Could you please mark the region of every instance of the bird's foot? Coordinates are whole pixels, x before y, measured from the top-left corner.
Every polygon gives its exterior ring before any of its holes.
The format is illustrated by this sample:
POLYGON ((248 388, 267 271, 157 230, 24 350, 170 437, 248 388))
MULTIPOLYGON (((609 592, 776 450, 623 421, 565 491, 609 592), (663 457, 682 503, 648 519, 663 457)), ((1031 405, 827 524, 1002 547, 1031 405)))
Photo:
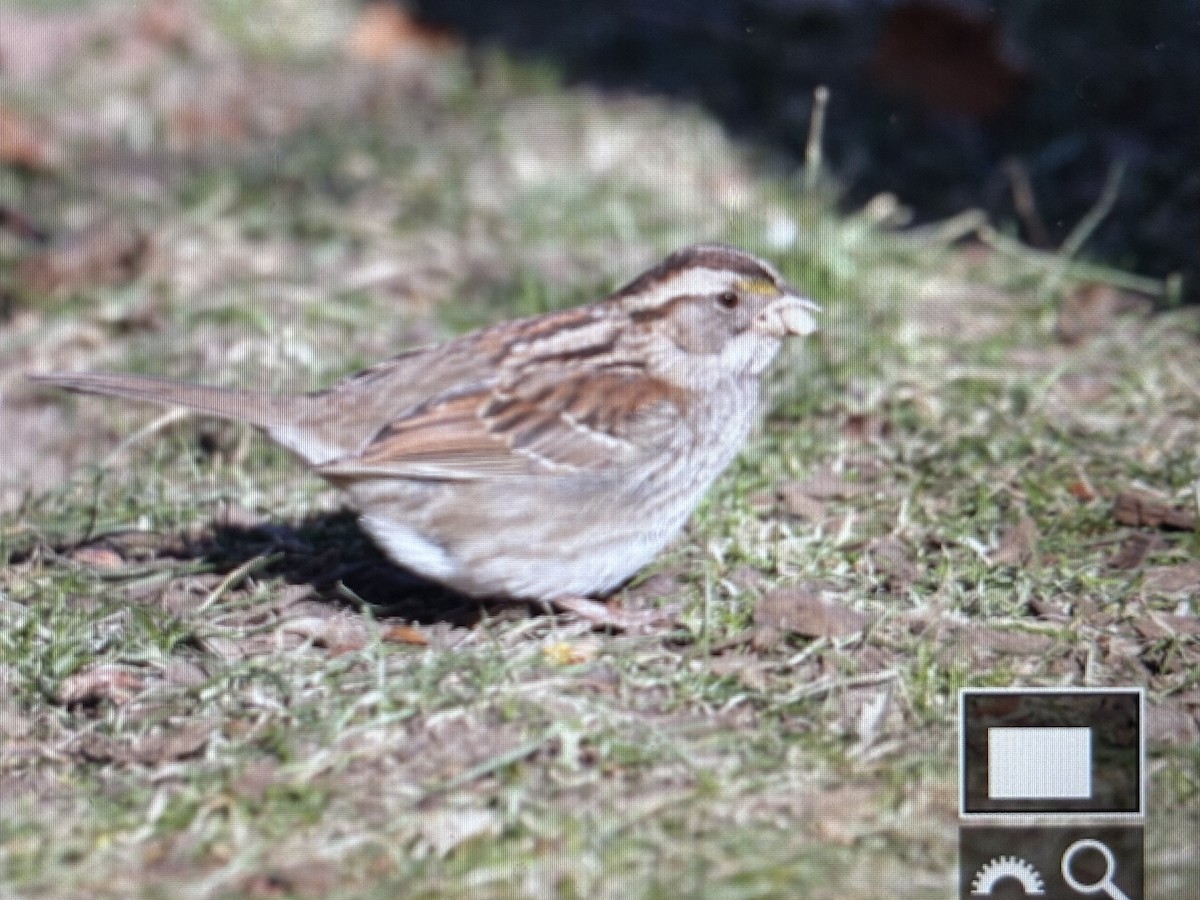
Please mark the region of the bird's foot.
POLYGON ((665 607, 631 611, 623 610, 618 606, 581 597, 565 597, 552 600, 551 605, 556 609, 573 613, 591 624, 597 629, 609 629, 631 633, 643 633, 658 628, 671 626, 677 623, 681 604, 672 604, 665 607))

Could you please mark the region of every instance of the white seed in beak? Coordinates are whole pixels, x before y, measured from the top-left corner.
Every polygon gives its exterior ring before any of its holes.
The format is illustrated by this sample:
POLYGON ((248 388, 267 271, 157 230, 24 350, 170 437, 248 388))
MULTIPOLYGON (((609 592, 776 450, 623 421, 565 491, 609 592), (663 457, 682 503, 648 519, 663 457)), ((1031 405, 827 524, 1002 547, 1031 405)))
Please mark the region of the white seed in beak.
POLYGON ((812 300, 796 294, 787 294, 769 305, 758 317, 759 326, 768 333, 782 338, 791 335, 808 336, 817 330, 817 325, 812 313, 821 313, 821 308, 812 300))

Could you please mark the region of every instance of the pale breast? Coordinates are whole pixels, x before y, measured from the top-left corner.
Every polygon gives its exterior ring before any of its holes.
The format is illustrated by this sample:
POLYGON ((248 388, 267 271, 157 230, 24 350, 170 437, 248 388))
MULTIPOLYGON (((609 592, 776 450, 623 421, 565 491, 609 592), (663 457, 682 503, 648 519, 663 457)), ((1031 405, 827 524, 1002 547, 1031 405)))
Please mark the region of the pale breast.
POLYGON ((695 411, 694 432, 632 471, 504 478, 442 484, 409 482, 402 479, 371 479, 353 486, 352 493, 363 513, 363 525, 391 558, 415 572, 473 596, 551 600, 559 597, 602 596, 618 587, 647 564, 679 533, 708 489, 738 453, 755 419, 755 391, 725 390, 695 411))

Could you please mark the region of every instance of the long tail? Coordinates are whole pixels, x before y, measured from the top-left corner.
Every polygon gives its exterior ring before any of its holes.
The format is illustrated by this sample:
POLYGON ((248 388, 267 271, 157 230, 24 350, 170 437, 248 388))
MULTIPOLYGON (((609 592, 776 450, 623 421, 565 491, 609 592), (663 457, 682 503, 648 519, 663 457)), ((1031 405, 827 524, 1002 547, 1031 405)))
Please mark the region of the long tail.
POLYGON ((221 418, 247 422, 268 429, 293 423, 305 398, 219 388, 155 378, 120 374, 51 373, 28 376, 30 380, 77 392, 118 397, 132 400, 187 407, 221 418))

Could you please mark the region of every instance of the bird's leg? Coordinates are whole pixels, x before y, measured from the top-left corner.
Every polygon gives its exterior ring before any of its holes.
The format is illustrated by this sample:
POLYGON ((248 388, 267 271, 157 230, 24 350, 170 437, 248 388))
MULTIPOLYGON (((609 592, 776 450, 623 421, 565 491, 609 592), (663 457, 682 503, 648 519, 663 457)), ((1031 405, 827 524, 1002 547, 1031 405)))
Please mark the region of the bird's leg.
POLYGON ((573 613, 591 624, 598 629, 605 628, 632 633, 647 631, 653 628, 673 625, 677 622, 680 609, 679 604, 673 604, 667 607, 632 611, 626 611, 607 603, 597 601, 582 597, 568 596, 553 599, 550 604, 557 609, 573 613))

